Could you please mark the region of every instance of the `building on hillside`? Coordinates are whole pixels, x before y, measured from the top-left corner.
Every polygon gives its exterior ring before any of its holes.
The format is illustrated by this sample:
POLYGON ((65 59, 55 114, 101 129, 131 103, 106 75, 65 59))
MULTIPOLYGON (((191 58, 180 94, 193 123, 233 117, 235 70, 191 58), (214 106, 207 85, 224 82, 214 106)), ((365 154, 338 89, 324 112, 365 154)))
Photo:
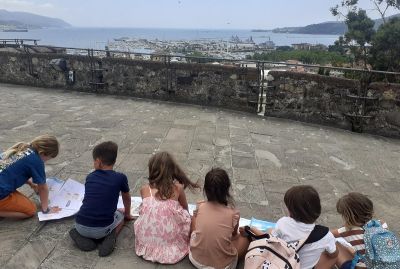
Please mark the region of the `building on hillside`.
POLYGON ((319 51, 324 51, 328 50, 328 47, 322 44, 317 44, 303 43, 299 43, 297 44, 292 44, 292 46, 294 49, 295 50, 303 50, 312 51, 310 50, 319 51))
POLYGON ((163 62, 168 61, 168 57, 170 57, 166 55, 170 54, 166 52, 161 50, 158 50, 153 53, 155 54, 151 54, 150 58, 152 61, 156 61, 163 62))
POLYGON ((258 43, 258 48, 260 49, 275 50, 276 48, 276 46, 274 42, 270 40, 259 44, 258 43))

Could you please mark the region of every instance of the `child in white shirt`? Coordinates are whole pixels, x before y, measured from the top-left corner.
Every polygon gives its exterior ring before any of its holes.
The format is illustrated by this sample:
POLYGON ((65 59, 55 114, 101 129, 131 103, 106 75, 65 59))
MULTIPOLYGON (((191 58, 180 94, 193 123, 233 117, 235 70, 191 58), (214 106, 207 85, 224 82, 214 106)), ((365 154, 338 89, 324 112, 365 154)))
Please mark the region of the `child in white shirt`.
MULTIPOLYGON (((285 194, 284 199, 285 204, 288 210, 289 216, 280 218, 277 223, 275 229, 271 231, 272 235, 280 238, 288 242, 298 241, 309 237, 315 226, 315 223, 321 213, 321 208, 320 199, 317 191, 311 186, 307 186, 303 185, 290 188, 285 194)), ((335 264, 338 253, 336 246, 335 239, 332 233, 328 231, 321 239, 313 243, 307 244, 299 251, 301 269, 324 268, 322 269, 330 268, 335 264), (319 263, 320 257, 325 257, 320 261, 319 263)))

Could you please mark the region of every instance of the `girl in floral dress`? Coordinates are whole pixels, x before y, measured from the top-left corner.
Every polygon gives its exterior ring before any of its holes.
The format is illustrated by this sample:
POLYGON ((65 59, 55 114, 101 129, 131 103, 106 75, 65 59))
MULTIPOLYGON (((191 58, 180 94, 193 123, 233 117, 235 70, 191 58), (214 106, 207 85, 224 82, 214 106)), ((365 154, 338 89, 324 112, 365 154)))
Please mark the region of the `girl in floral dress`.
POLYGON ((142 257, 147 260, 164 264, 175 264, 184 258, 189 253, 189 245, 191 218, 188 209, 188 205, 184 190, 187 186, 189 189, 200 188, 196 183, 191 182, 170 154, 166 152, 160 152, 151 157, 148 164, 149 170, 149 184, 144 185, 140 191, 143 201, 140 210, 140 215, 134 224, 135 238, 135 250, 137 255, 142 257))

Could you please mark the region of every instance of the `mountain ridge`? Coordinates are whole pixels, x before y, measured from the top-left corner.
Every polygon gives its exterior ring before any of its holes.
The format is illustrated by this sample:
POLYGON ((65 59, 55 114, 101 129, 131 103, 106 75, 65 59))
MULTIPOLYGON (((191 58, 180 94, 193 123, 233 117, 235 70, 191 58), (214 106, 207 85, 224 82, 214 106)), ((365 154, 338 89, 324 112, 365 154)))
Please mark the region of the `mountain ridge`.
MULTIPOLYGON (((347 30, 347 25, 343 22, 327 21, 329 22, 323 22, 300 27, 288 27, 276 28, 271 31, 274 33, 281 33, 302 34, 311 34, 318 35, 316 34, 325 35, 343 35, 347 30)), ((383 19, 375 19, 375 30, 383 23, 383 19)), ((389 19, 396 17, 400 17, 400 13, 395 15, 393 15, 386 18, 389 19)))
POLYGON ((4 9, 0 9, 0 25, 7 25, 15 28, 19 28, 23 27, 28 29, 43 28, 62 28, 71 27, 70 24, 61 19, 38 15, 32 13, 26 12, 16 12, 8 11, 4 9))

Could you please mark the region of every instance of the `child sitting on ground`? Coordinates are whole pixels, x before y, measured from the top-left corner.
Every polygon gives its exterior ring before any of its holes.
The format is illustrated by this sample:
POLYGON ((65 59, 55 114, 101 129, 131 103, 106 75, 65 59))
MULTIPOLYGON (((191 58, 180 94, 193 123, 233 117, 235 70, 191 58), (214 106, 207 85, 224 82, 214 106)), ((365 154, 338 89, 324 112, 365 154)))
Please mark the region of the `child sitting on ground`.
MULTIPOLYGON (((348 248, 340 244, 339 256, 337 262, 338 267, 342 269, 350 269, 355 251, 362 255, 365 255, 364 234, 363 226, 371 220, 372 220, 374 214, 373 203, 368 197, 360 193, 352 192, 340 198, 336 204, 337 212, 341 215, 344 222, 344 226, 338 229, 332 231, 333 235, 338 238, 342 238, 353 247, 348 248)), ((365 262, 359 261, 356 265, 356 269, 366 268, 365 262)), ((383 228, 387 228, 387 224, 383 224, 383 228)))
POLYGON ((248 239, 238 233, 238 226, 240 217, 239 211, 235 209, 232 198, 229 192, 231 187, 230 179, 225 170, 219 168, 215 168, 208 172, 205 178, 204 187, 204 192, 208 201, 199 202, 192 221, 192 231, 190 243, 190 248, 189 259, 196 268, 232 269, 236 268, 238 260, 245 256, 249 243, 248 239))
POLYGON ((129 220, 133 219, 130 213, 131 201, 127 177, 124 174, 113 171, 113 167, 116 162, 118 147, 114 142, 108 141, 97 145, 93 150, 93 158, 95 171, 89 174, 86 179, 85 186, 85 193, 82 206, 77 214, 75 226, 70 232, 71 237, 79 249, 86 251, 91 251, 97 248, 97 239, 102 239, 99 244, 99 256, 107 256, 113 252, 115 245, 117 236, 124 224, 124 219, 129 220), (117 206, 120 192, 121 192, 124 208, 124 212, 118 211, 117 206))
POLYGON ((143 201, 140 210, 140 214, 134 225, 135 237, 135 250, 137 255, 142 257, 147 260, 164 264, 175 264, 184 258, 189 253, 189 239, 191 219, 188 210, 188 205, 184 190, 187 186, 191 189, 200 187, 195 183, 191 182, 170 154, 166 152, 159 152, 150 158, 148 165, 149 171, 149 184, 144 185, 140 191, 143 201))
MULTIPOLYGON (((284 202, 288 211, 288 216, 282 217, 277 221, 275 229, 272 230, 271 234, 288 242, 293 242, 302 240, 308 238, 311 233, 316 227, 315 223, 321 213, 321 205, 318 193, 312 186, 302 185, 290 188, 284 195, 284 202)), ((318 240, 312 240, 315 242, 304 245, 299 252, 301 269, 305 269, 320 268, 326 269, 330 268, 335 264, 338 253, 334 236, 325 226, 316 236, 318 240), (320 257, 325 257, 320 261, 320 257)))
POLYGON ((32 140, 30 143, 19 142, 0 155, 0 217, 5 217, 21 219, 32 217, 36 214, 37 209, 35 203, 16 189, 27 183, 39 196, 41 205, 41 211, 46 214, 60 211, 59 207, 49 208, 48 195, 49 191, 46 183, 45 162, 57 156, 59 151, 59 144, 56 138, 50 135, 41 135, 32 140))

